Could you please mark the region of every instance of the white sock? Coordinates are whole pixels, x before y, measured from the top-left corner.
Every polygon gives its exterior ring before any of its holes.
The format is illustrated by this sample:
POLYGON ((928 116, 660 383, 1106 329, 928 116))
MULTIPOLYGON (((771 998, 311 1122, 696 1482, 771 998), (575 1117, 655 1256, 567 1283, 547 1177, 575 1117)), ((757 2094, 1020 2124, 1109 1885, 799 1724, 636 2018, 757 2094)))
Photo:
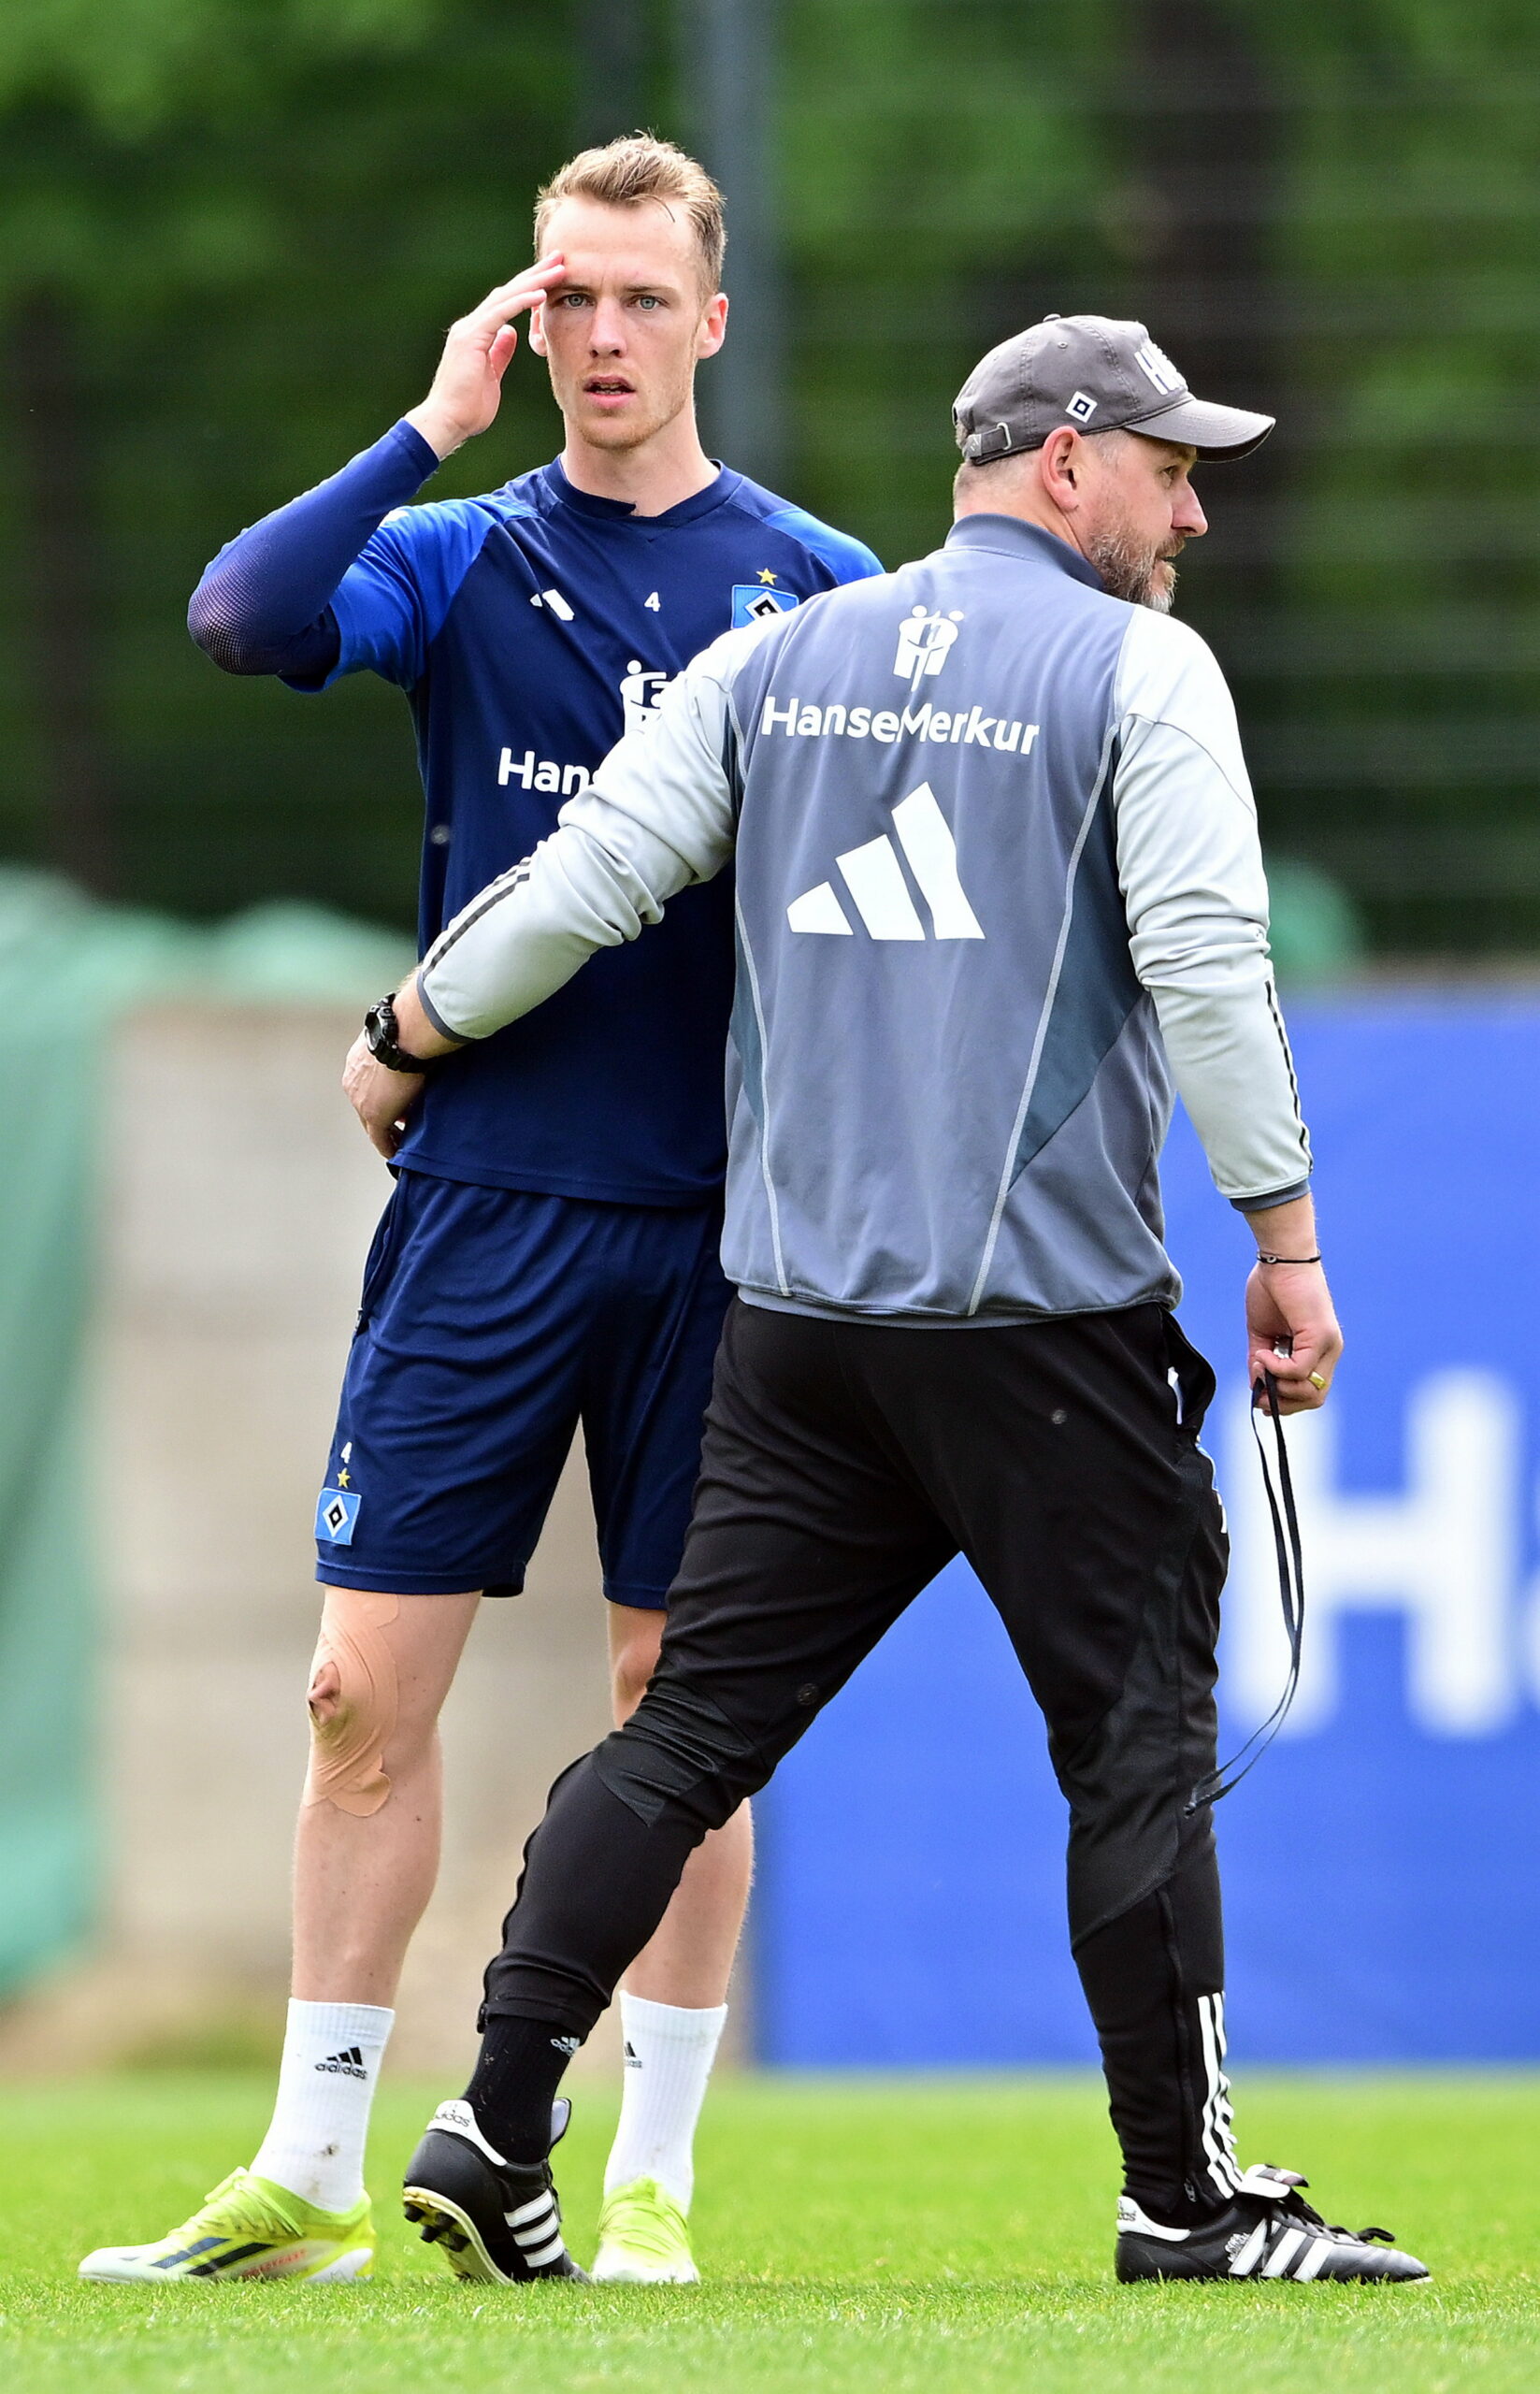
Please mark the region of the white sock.
POLYGON ((364 2004, 306 2002, 291 1997, 275 2109, 270 2126, 252 2166, 252 2173, 272 2181, 324 2212, 344 2212, 353 2207, 364 2195, 363 2165, 370 2109, 381 2065, 395 2016, 392 2009, 364 2004))
POLYGON ((605 2172, 605 2194, 639 2179, 654 2178, 687 2212, 693 2195, 693 2139, 728 2010, 726 2005, 710 2009, 685 2009, 655 2002, 623 1992, 620 1997, 626 2060, 621 2117, 605 2172))

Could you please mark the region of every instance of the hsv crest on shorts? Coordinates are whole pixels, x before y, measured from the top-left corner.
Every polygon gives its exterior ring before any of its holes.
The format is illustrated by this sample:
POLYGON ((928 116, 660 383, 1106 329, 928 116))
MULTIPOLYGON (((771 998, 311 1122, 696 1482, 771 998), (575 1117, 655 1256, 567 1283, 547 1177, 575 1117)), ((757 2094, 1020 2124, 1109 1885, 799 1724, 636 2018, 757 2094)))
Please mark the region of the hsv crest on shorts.
POLYGON ((317 1539, 336 1545, 348 1545, 352 1543, 361 1501, 358 1493, 340 1489, 323 1489, 318 1501, 314 1534, 317 1539))

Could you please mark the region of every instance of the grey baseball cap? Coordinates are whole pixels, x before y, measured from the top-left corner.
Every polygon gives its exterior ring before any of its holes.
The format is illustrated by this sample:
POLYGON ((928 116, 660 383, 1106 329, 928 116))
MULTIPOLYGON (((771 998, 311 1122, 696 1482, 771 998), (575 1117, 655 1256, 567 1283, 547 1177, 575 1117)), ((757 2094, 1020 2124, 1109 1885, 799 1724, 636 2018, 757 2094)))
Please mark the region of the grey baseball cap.
POLYGON ((975 367, 957 397, 953 412, 958 444, 968 463, 983 463, 1040 445, 1063 425, 1090 432, 1124 427, 1197 450, 1201 458, 1236 457, 1255 449, 1274 427, 1275 418, 1199 399, 1143 324, 1091 315, 1051 316, 993 348, 975 367))

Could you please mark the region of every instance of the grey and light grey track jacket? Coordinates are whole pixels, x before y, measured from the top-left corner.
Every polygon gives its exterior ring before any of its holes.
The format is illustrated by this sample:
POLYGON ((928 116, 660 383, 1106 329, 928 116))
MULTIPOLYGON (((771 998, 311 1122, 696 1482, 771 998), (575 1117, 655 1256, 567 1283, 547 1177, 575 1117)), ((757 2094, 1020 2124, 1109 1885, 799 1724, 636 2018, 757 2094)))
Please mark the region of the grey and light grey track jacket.
POLYGON ((1224 1194, 1248 1207, 1284 1202, 1308 1186, 1311 1159, 1269 962, 1266 892, 1254 809, 1231 701, 1213 655, 1189 627, 1106 596, 1092 568, 1054 536, 1008 516, 971 515, 926 559, 726 635, 697 658, 561 814, 558 830, 453 920, 425 959, 421 991, 434 1019, 459 1037, 482 1037, 540 1002, 598 948, 638 936, 674 893, 737 860, 739 964, 728 1064, 729 1158, 723 1263, 752 1302, 826 1317, 938 1323, 1006 1321, 1178 1299, 1181 1286, 1164 1249, 1157 1166, 1176 1081, 1224 1194))

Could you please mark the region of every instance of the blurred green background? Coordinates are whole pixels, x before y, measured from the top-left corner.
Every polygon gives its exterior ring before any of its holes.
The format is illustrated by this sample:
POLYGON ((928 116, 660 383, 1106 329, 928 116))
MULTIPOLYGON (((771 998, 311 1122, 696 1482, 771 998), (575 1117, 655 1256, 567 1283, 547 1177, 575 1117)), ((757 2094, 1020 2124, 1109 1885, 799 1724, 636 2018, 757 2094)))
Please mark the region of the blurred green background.
MULTIPOLYGON (((887 563, 936 543, 947 518, 950 397, 981 349, 1047 308, 1141 314, 1201 390, 1278 412, 1281 430, 1256 459, 1206 476, 1216 526, 1186 571, 1182 602, 1233 677, 1279 883, 1327 906, 1332 955, 1513 956, 1540 945, 1540 829, 1533 806, 1540 715, 1540 509, 1533 448, 1540 342, 1540 10, 1532 0, 759 0, 752 94, 769 123, 769 274, 778 281, 784 376, 773 425, 744 453, 718 405, 712 428, 734 461, 871 541, 887 563)), ((0 858, 49 865, 110 898, 209 917, 266 900, 305 900, 401 925, 412 916, 420 805, 407 720, 395 693, 359 682, 309 707, 273 685, 225 681, 189 646, 182 621, 189 589, 222 541, 373 439, 426 387, 445 323, 526 256, 533 188, 579 142, 646 123, 721 156, 698 64, 704 0, 8 0, 0 16, 0 255, 6 468, 0 498, 0 858)), ((553 453, 559 430, 541 368, 521 354, 497 426, 439 476, 434 495, 490 486, 553 453)))

